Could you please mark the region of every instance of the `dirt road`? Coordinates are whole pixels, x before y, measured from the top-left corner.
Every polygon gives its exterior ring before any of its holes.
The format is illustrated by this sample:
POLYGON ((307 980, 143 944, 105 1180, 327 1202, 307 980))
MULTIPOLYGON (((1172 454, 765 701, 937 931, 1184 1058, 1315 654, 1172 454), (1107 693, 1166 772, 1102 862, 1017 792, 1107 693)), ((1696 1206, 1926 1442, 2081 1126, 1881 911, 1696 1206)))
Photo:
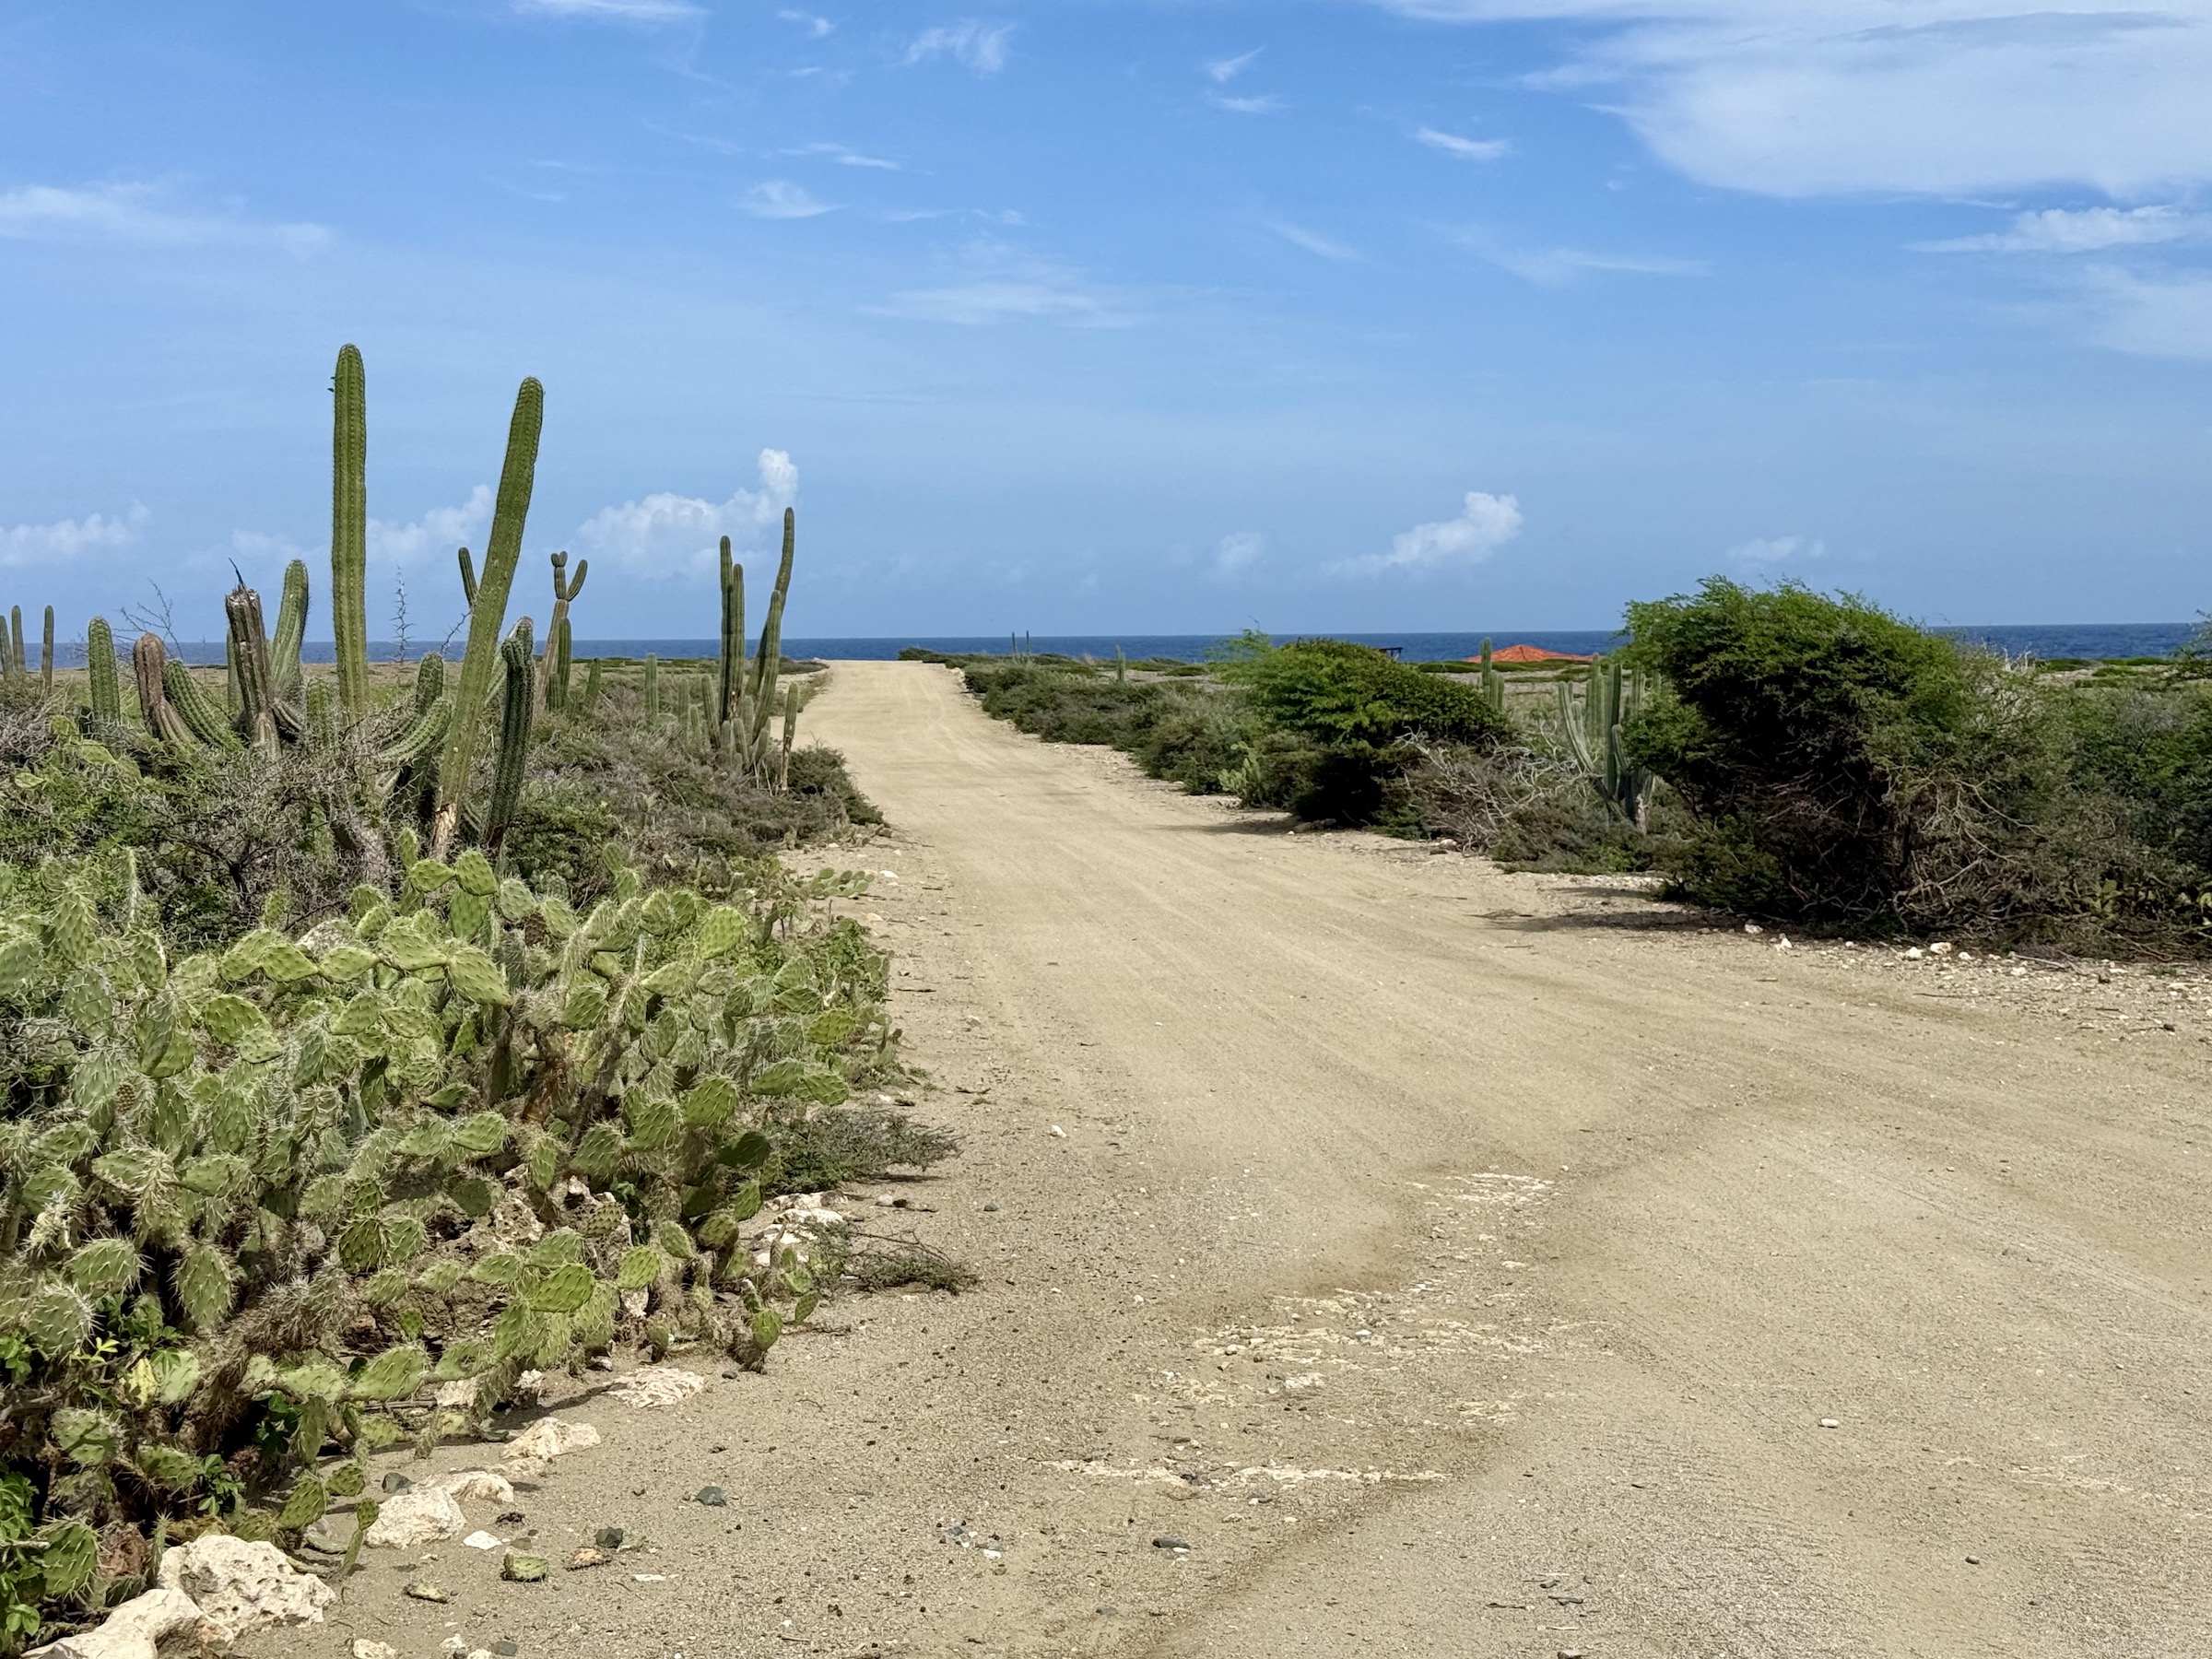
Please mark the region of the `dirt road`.
POLYGON ((982 716, 939 667, 853 663, 807 715, 897 826, 866 857, 888 877, 862 902, 898 950, 897 1011, 965 1152, 943 1179, 900 1188, 924 1232, 980 1269, 977 1292, 839 1303, 827 1331, 780 1347, 769 1377, 724 1380, 688 1406, 649 1413, 581 1401, 610 1443, 559 1464, 527 1507, 548 1548, 615 1523, 649 1540, 644 1581, 614 1572, 504 1586, 444 1547, 467 1592, 426 1614, 382 1563, 349 1598, 360 1634, 421 1647, 445 1627, 535 1653, 1488 1654, 2175 1654, 2208 1653, 2209 1116, 2202 983, 1926 960, 1744 936, 1603 883, 1517 877, 1366 836, 1303 836, 1144 781, 1107 752, 1043 746, 982 716), (727 1511, 680 1501, 708 1478, 729 1488, 727 1511))

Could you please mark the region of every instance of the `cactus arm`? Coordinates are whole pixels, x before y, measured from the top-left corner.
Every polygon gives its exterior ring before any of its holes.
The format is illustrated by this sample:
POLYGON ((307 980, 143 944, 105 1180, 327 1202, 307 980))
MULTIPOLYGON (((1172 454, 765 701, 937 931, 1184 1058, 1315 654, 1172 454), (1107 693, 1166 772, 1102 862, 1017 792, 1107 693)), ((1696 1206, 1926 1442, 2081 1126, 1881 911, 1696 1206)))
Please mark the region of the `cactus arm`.
POLYGON ((452 718, 453 707, 449 700, 440 699, 418 711, 407 727, 393 741, 379 751, 377 759, 383 767, 392 768, 406 765, 418 759, 442 739, 452 718))
POLYGON ((521 800, 532 725, 535 697, 531 618, 521 618, 500 648, 507 667, 506 691, 483 838, 487 853, 496 858, 521 800))
POLYGON ((349 344, 340 349, 334 379, 332 575, 331 604, 337 684, 341 706, 348 722, 359 722, 369 711, 366 606, 366 428, 364 368, 359 348, 349 344))
POLYGON ((163 706, 174 713, 193 738, 209 747, 223 749, 238 749, 241 738, 219 709, 195 681, 184 662, 171 659, 160 665, 161 681, 166 699, 163 706))
POLYGON ((787 507, 784 515, 781 559, 755 661, 753 682, 754 722, 753 740, 757 745, 765 732, 773 703, 781 660, 781 626, 792 573, 795 543, 795 512, 787 507))
POLYGON ((441 653, 432 652, 419 659, 414 694, 414 706, 418 713, 426 711, 438 701, 445 688, 445 664, 441 653))
POLYGON ((301 648, 310 606, 310 576, 305 561, 294 559, 288 564, 284 577, 279 607, 271 641, 271 655, 275 687, 279 699, 297 701, 300 696, 301 678, 301 648))
POLYGON ((433 855, 442 858, 452 847, 482 726, 478 714, 489 688, 509 594, 517 564, 532 491, 543 413, 543 388, 535 377, 524 379, 518 390, 484 564, 472 603, 467 643, 455 694, 455 715, 441 758, 432 841, 433 855))
POLYGON ((588 559, 579 560, 574 576, 570 582, 565 597, 571 602, 579 596, 588 573, 588 559))
POLYGON ((477 582, 469 549, 464 546, 458 549, 459 571, 466 604, 473 607, 476 597, 477 582))
POLYGON ((91 711, 94 720, 110 724, 121 724, 122 710, 117 663, 111 627, 103 617, 94 617, 87 627, 87 657, 91 711))
POLYGON ((55 620, 53 607, 50 605, 44 607, 41 652, 41 676, 42 688, 48 696, 52 695, 53 685, 54 663, 55 620))

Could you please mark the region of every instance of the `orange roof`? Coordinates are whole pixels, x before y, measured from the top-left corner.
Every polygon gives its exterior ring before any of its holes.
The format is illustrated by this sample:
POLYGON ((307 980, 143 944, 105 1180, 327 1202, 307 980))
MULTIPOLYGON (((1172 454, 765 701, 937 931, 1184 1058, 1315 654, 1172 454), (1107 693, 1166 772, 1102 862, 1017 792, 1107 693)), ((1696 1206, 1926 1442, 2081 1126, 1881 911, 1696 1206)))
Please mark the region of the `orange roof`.
MULTIPOLYGON (((1546 662, 1586 663, 1594 660, 1593 656, 1555 652, 1524 644, 1515 644, 1493 652, 1491 661, 1498 664, 1527 664, 1546 662)), ((1466 661, 1478 662, 1480 656, 1470 656, 1466 661)))

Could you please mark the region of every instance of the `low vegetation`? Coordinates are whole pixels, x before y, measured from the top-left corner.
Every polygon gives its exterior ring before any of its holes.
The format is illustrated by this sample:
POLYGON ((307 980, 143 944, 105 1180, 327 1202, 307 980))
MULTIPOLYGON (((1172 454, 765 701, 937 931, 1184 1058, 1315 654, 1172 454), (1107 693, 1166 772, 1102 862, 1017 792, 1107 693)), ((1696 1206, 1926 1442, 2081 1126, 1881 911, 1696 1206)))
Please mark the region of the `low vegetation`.
POLYGON ((795 741, 812 680, 781 655, 780 624, 794 562, 791 516, 759 647, 747 653, 742 572, 723 543, 723 652, 704 665, 572 664, 570 614, 588 574, 556 555, 546 650, 505 618, 535 468, 539 393, 524 382, 482 570, 461 550, 469 644, 456 674, 436 654, 394 669, 367 660, 360 358, 348 347, 335 378, 332 672, 301 665, 309 573, 295 560, 272 633, 249 586, 227 595, 228 667, 194 670, 149 632, 131 651, 132 709, 108 624, 90 624, 82 676, 57 672, 51 611, 34 671, 16 623, 0 637, 0 1653, 91 1618, 150 1582, 164 1544, 211 1528, 292 1544, 336 1501, 352 1499, 355 1542, 375 1517, 362 1460, 379 1447, 480 1430, 525 1370, 573 1366, 619 1342, 717 1351, 753 1366, 839 1282, 961 1282, 959 1270, 912 1243, 741 1231, 775 1196, 929 1165, 952 1147, 890 1103, 902 1067, 884 1005, 888 959, 831 901, 862 891, 865 877, 792 877, 771 853, 874 818, 834 752, 795 741))

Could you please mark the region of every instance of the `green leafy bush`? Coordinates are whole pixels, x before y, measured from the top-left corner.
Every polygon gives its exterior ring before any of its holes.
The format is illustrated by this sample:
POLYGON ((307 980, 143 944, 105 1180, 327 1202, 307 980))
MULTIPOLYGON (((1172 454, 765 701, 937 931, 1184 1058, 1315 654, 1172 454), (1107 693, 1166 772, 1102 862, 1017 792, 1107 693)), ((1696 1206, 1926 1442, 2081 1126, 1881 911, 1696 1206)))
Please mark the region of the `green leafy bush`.
POLYGON ((1148 775, 1181 783, 1193 793, 1215 793, 1223 788, 1222 772, 1234 765, 1247 731, 1240 704, 1202 684, 1151 679, 1130 681, 1079 664, 1038 659, 966 659, 963 678, 987 712, 1050 742, 1106 744, 1130 754, 1148 775))
POLYGON ((91 1592, 70 1565, 89 1531, 219 1524, 246 1535, 288 1535, 361 1487, 361 1454, 404 1436, 433 1437, 480 1418, 529 1367, 560 1367, 634 1333, 659 1347, 695 1341, 759 1365, 788 1319, 807 1318, 820 1288, 788 1248, 763 1261, 739 1234, 781 1171, 940 1157, 947 1145, 841 1104, 853 1089, 896 1071, 896 1036, 884 1015, 885 959, 851 920, 826 920, 819 900, 861 890, 862 879, 827 874, 800 882, 764 864, 724 900, 615 870, 610 896, 579 916, 553 883, 534 888, 469 851, 449 865, 417 857, 406 840, 395 889, 359 888, 344 920, 248 932, 219 952, 173 954, 128 854, 0 868, 0 1364, 8 1373, 0 1435, 0 1545, 35 1532, 49 1543, 35 1571, 0 1547, 18 1641, 27 1607, 91 1592), (474 1382, 465 1410, 429 1404, 427 1384, 474 1382))

